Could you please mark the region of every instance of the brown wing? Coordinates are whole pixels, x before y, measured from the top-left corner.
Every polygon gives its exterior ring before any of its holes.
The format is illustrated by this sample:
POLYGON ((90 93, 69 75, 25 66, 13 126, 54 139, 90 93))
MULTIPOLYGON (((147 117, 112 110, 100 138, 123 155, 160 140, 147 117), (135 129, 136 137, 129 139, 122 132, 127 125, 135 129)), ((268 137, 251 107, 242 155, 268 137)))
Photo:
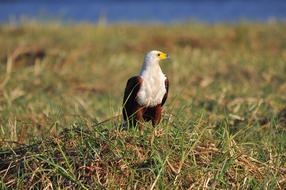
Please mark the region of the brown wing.
POLYGON ((166 78, 165 83, 166 92, 162 100, 161 106, 163 106, 168 96, 169 86, 169 82, 168 78, 166 78))
POLYGON ((133 76, 135 77, 131 77, 127 82, 126 87, 124 92, 123 105, 123 109, 122 111, 123 117, 125 121, 136 112, 139 106, 138 102, 136 101, 136 97, 139 90, 141 86, 142 82, 142 78, 139 76, 133 76))

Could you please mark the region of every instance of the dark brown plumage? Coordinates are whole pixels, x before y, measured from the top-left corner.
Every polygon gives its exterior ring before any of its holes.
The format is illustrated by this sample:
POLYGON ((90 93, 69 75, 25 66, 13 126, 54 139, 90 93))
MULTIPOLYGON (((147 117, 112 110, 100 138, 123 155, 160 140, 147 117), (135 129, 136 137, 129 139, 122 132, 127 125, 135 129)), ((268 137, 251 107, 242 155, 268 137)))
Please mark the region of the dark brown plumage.
POLYGON ((159 124, 162 114, 162 107, 165 103, 168 95, 169 86, 169 82, 166 76, 162 71, 159 64, 160 61, 168 59, 168 54, 156 50, 152 50, 145 55, 143 64, 139 75, 130 78, 127 82, 126 87, 124 93, 122 115, 123 113, 123 126, 135 126, 139 123, 141 129, 143 125, 143 121, 152 121, 153 126, 159 124))
POLYGON ((160 122, 162 114, 162 107, 165 103, 168 95, 169 87, 169 80, 167 79, 165 80, 165 84, 166 92, 160 104, 156 105, 157 106, 148 107, 140 105, 137 101, 137 94, 142 84, 143 79, 139 76, 135 76, 130 78, 127 82, 126 87, 124 93, 123 104, 123 108, 122 112, 124 121, 126 121, 127 122, 129 126, 135 126, 139 123, 141 123, 144 121, 152 121, 152 125, 154 126, 158 124, 160 122))

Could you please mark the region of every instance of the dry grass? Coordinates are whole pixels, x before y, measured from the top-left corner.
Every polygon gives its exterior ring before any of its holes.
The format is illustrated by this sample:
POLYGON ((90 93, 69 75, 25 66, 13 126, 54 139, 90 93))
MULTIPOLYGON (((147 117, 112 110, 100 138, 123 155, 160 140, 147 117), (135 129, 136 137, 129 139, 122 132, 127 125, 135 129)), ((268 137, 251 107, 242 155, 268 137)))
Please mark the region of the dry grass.
POLYGON ((251 23, 208 25, 189 23, 182 25, 98 25, 82 24, 78 25, 44 24, 27 22, 16 26, 3 24, 0 28, 0 179, 0 189, 78 189, 113 188, 146 189, 186 189, 190 188, 201 189, 213 188, 218 189, 286 189, 286 184, 286 94, 286 25, 282 23, 271 23, 265 24, 251 23), (170 95, 165 109, 163 122, 155 129, 147 123, 142 135, 137 129, 120 130, 120 117, 113 117, 120 114, 123 90, 128 77, 139 71, 144 53, 151 49, 159 49, 170 53, 173 62, 162 64, 163 69, 170 79, 170 95))

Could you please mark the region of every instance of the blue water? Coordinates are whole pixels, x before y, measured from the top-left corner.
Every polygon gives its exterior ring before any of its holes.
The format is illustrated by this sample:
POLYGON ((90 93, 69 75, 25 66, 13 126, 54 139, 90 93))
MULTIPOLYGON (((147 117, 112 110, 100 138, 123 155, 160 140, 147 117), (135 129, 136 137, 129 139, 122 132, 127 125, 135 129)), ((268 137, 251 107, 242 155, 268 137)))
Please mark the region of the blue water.
POLYGON ((107 22, 160 22, 164 23, 188 21, 190 20, 201 21, 209 23, 222 22, 236 22, 241 20, 264 21, 275 19, 286 21, 286 0, 200 0, 192 0, 188 1, 176 0, 147 1, 131 0, 127 1, 103 0, 93 1, 89 0, 79 1, 64 0, 60 1, 53 0, 47 1, 36 0, 16 1, 10 0, 0 1, 0 22, 18 21, 25 17, 38 20, 57 20, 77 22, 87 21, 88 22, 96 22, 101 18, 105 18, 107 22))

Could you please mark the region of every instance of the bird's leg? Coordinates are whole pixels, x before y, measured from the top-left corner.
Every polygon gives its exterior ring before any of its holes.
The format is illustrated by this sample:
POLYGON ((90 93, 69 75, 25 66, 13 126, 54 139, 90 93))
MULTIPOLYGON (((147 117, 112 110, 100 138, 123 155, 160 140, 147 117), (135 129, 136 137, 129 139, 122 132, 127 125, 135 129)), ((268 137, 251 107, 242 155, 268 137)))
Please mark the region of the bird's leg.
POLYGON ((161 105, 157 105, 159 106, 156 106, 154 111, 154 115, 152 119, 152 123, 153 127, 154 127, 159 124, 161 119, 162 111, 161 105))
POLYGON ((141 130, 143 130, 143 124, 144 120, 143 117, 144 111, 144 107, 142 107, 138 109, 135 116, 136 118, 136 125, 138 123, 140 131, 141 130))

